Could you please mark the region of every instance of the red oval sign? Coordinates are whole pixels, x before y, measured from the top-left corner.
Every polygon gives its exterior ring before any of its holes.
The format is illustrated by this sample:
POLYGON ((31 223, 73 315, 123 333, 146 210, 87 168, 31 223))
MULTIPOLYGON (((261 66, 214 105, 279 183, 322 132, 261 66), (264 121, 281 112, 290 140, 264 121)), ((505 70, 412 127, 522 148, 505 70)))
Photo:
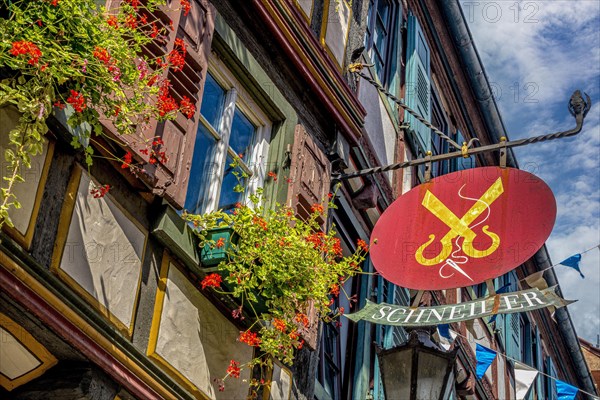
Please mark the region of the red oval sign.
POLYGON ((372 231, 370 253, 374 266, 384 278, 403 287, 421 290, 440 290, 474 285, 499 276, 513 269, 534 255, 542 246, 552 231, 556 216, 556 203, 550 188, 539 178, 527 172, 512 168, 485 167, 460 171, 441 176, 418 186, 400 197, 383 213, 372 231))

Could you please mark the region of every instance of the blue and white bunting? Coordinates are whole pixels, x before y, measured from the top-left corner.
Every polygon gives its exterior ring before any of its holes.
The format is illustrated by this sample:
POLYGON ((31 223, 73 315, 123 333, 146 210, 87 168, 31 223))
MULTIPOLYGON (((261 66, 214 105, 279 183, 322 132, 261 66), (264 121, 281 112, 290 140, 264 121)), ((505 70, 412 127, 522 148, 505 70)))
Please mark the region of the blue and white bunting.
POLYGON ((574 269, 578 271, 582 278, 586 278, 585 277, 581 271, 579 266, 582 256, 581 254, 576 254, 558 263, 560 264, 574 269))
POLYGON ((447 351, 450 349, 454 341, 458 335, 455 331, 449 328, 449 324, 442 324, 437 327, 439 338, 439 343, 442 348, 447 351))
POLYGON ((560 380, 556 379, 556 384, 558 400, 574 400, 579 390, 578 388, 560 380))
POLYGON ((519 362, 515 362, 514 364, 515 382, 516 400, 524 400, 529 390, 539 373, 539 371, 525 364, 519 362))
POLYGON ((477 379, 481 379, 496 357, 497 353, 495 351, 488 348, 480 345, 481 344, 476 344, 476 362, 477 360, 476 373, 477 379))

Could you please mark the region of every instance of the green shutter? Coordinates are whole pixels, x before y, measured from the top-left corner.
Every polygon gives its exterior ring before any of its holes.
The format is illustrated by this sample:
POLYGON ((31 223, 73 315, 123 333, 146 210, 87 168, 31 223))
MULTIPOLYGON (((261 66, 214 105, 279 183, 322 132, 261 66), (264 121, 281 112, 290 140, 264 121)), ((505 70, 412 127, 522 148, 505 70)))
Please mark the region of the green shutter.
MULTIPOLYGON (((410 12, 408 18, 406 82, 406 92, 405 96, 406 104, 426 120, 430 122, 431 116, 431 96, 430 73, 430 50, 428 46, 423 32, 415 16, 410 12)), ((409 125, 423 151, 427 151, 431 150, 431 130, 408 113, 405 113, 405 120, 409 125)))

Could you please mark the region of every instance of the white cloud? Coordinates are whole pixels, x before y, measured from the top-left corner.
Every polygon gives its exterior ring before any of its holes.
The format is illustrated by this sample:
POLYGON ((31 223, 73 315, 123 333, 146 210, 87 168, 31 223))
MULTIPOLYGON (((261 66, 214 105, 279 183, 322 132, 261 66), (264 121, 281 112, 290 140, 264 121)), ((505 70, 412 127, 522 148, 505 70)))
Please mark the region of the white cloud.
MULTIPOLYGON (((591 96, 594 104, 587 117, 582 132, 574 137, 514 149, 521 168, 538 175, 549 184, 556 196, 558 213, 556 226, 547 244, 554 263, 600 243, 600 0, 539 1, 473 1, 461 0, 476 45, 496 94, 501 113, 511 139, 534 136, 570 129, 576 123, 567 110, 568 101, 574 89, 581 89, 591 96)), ((600 330, 600 251, 593 250, 583 256, 581 267, 587 278, 582 280, 577 272, 567 267, 555 268, 565 298, 580 300, 568 308, 579 335, 594 343, 600 330)))

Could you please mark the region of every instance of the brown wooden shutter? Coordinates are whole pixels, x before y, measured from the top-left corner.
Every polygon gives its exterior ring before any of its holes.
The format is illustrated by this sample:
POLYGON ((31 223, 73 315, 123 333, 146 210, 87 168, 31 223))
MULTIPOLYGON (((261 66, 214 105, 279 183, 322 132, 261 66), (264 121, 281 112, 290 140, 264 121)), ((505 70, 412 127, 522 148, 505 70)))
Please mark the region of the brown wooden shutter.
MULTIPOLYGON (((325 153, 318 146, 302 125, 297 124, 295 131, 290 170, 290 176, 292 183, 288 192, 287 204, 294 209, 298 217, 305 218, 311 213, 311 206, 320 202, 326 209, 328 201, 328 194, 330 190, 331 165, 325 153)), ((318 316, 312 304, 306 312, 310 322, 308 329, 301 333, 306 345, 315 351, 317 347, 318 333, 318 316)))
POLYGON ((311 206, 317 203, 322 204, 326 209, 328 201, 328 195, 330 191, 331 171, 331 165, 325 153, 319 148, 317 144, 307 132, 302 124, 298 124, 295 130, 290 169, 290 177, 292 180, 288 194, 287 204, 295 209, 297 214, 301 217, 306 218, 311 212, 311 206))
MULTIPOLYGON (((136 135, 117 135, 124 144, 124 148, 132 153, 136 159, 146 162, 144 169, 149 176, 153 177, 154 193, 166 197, 178 208, 183 208, 188 184, 204 85, 208 67, 208 61, 214 29, 215 8, 206 0, 190 0, 190 12, 186 16, 179 2, 175 0, 167 7, 160 7, 151 15, 147 15, 149 21, 157 21, 157 26, 165 30, 161 40, 156 40, 143 50, 148 57, 154 58, 167 55, 173 50, 176 37, 185 40, 187 51, 184 68, 179 71, 168 69, 162 77, 170 80, 172 86, 171 93, 179 104, 184 95, 194 102, 196 107, 196 114, 190 119, 178 112, 176 119, 152 124, 149 129, 143 130, 139 129, 136 135), (166 152, 167 159, 165 163, 158 162, 154 165, 148 163, 149 156, 139 152, 146 146, 140 145, 156 136, 161 137, 164 143, 162 150, 166 152)), ((105 124, 109 134, 116 134, 111 124, 105 124)), ((108 1, 107 6, 116 3, 119 1, 108 1)))

